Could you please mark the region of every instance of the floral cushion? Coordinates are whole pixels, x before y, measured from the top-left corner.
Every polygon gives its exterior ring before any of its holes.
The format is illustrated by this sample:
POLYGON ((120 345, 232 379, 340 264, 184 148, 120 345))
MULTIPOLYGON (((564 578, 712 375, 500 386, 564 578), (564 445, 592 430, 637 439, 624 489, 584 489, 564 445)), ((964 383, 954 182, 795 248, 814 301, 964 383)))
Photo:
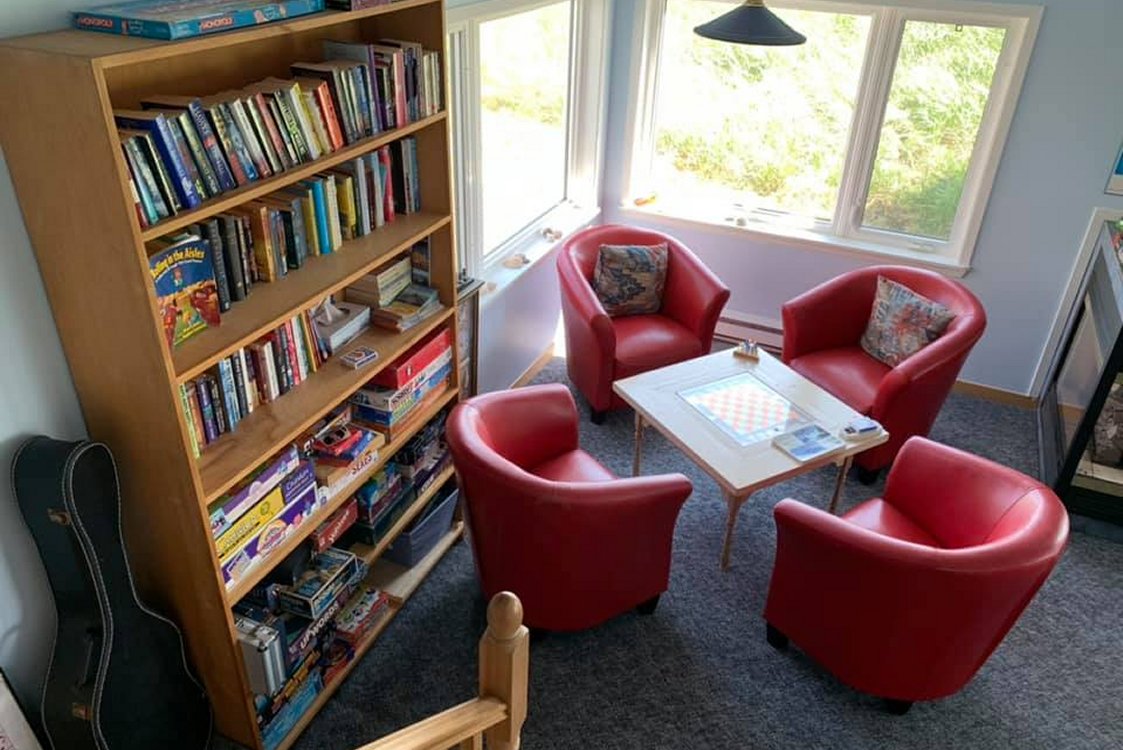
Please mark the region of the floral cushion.
POLYGON ((601 245, 593 276, 593 289, 608 315, 618 316, 656 313, 660 310, 667 269, 669 252, 667 242, 651 246, 631 245, 601 245))
POLYGON ((861 347, 873 357, 889 366, 894 367, 939 337, 954 317, 954 313, 942 304, 921 296, 905 286, 879 275, 877 291, 870 318, 861 340, 861 347))

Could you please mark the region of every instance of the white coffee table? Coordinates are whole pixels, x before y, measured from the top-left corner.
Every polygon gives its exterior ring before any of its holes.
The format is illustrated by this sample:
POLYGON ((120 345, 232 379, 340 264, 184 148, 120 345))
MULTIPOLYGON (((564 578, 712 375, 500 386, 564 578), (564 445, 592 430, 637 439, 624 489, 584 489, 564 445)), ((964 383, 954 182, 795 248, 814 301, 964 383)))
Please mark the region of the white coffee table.
POLYGON ((688 402, 681 393, 745 373, 787 401, 804 415, 832 434, 838 435, 845 425, 860 414, 832 395, 785 365, 777 358, 761 350, 757 361, 735 357, 730 349, 616 381, 614 391, 635 410, 635 449, 633 473, 639 475, 641 461, 643 428, 652 425, 716 480, 721 487, 728 506, 728 515, 721 559, 722 570, 729 567, 733 532, 739 509, 755 491, 833 463, 841 466, 828 510, 833 513, 837 506, 846 473, 854 455, 885 442, 890 435, 882 430, 858 442, 844 441, 844 446, 832 453, 801 463, 772 445, 771 437, 764 437, 748 444, 744 444, 688 402))

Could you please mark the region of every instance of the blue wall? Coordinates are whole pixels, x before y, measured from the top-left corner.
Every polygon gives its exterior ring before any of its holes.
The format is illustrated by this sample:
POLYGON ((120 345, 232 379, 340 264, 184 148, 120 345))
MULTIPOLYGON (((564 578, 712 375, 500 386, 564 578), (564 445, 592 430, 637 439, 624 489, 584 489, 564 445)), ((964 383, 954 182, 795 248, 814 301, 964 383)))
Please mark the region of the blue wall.
MULTIPOLYGON (((989 327, 964 368, 963 379, 1023 393, 1027 393, 1094 206, 1123 209, 1123 199, 1102 193, 1123 136, 1123 37, 1123 3, 1118 0, 1047 0, 1040 31, 974 255, 973 268, 964 281, 986 305, 989 327)), ((875 261, 756 239, 758 235, 735 236, 729 232, 690 228, 653 217, 637 220, 633 212, 621 217, 619 208, 624 188, 624 145, 632 29, 640 22, 642 4, 636 0, 616 0, 614 26, 604 208, 607 221, 641 223, 673 233, 692 247, 734 290, 728 309, 777 320, 783 301, 837 274, 875 261)))

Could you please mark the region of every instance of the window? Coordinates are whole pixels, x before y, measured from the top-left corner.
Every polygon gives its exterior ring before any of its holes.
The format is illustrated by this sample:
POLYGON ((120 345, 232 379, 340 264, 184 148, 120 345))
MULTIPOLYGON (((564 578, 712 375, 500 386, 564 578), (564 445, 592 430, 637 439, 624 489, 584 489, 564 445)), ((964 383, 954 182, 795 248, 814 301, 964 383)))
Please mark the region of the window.
POLYGON ((450 60, 452 80, 458 210, 458 237, 463 260, 471 273, 479 273, 497 260, 540 241, 543 230, 563 229, 576 204, 588 209, 596 207, 596 155, 599 148, 605 41, 608 35, 606 0, 490 0, 449 10, 450 60))
POLYGON ((892 4, 781 0, 768 3, 775 12, 809 39, 805 45, 775 48, 724 43, 697 37, 692 28, 729 10, 729 3, 711 0, 648 0, 646 22, 637 30, 629 202, 644 209, 710 223, 723 223, 811 242, 916 259, 934 266, 967 267, 1040 17, 1040 9, 1019 6, 932 0, 892 4))

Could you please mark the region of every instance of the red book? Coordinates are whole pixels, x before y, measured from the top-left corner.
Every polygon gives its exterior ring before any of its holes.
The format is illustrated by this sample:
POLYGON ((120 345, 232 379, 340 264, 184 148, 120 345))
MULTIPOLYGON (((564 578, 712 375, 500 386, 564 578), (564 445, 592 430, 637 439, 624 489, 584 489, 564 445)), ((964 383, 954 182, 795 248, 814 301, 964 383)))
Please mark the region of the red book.
POLYGON ((319 109, 319 113, 331 140, 335 150, 342 148, 345 142, 333 101, 330 89, 326 81, 308 78, 298 78, 303 91, 307 86, 313 93, 319 109))
POLYGON ((378 158, 383 167, 383 173, 384 215, 387 222, 394 220, 394 201, 392 181, 392 167, 391 154, 389 146, 384 146, 378 150, 378 158))
POLYGON ((252 99, 262 120, 268 132, 268 136, 271 141, 281 163, 286 168, 293 166, 284 141, 275 122, 269 105, 263 94, 259 92, 252 95, 252 99))
POLYGON ((295 346, 296 344, 294 331, 290 320, 285 322, 282 327, 284 330, 284 339, 289 363, 292 373, 293 385, 299 385, 304 379, 301 375, 298 358, 295 346))

